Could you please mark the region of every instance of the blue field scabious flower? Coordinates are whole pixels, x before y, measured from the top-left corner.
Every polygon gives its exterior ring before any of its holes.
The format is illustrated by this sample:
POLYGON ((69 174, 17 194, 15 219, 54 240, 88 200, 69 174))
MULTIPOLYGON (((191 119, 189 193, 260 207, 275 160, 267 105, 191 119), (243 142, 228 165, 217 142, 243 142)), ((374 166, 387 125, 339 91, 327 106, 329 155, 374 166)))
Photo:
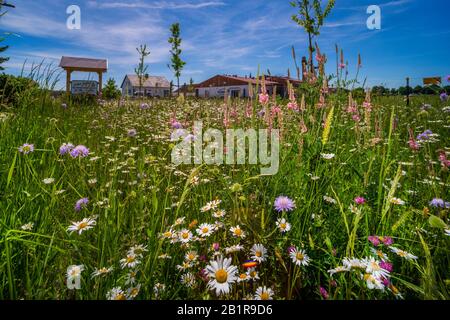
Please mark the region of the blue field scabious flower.
POLYGON ((274 207, 277 212, 288 212, 292 211, 296 208, 295 203, 293 200, 285 196, 280 196, 276 198, 274 203, 274 207))
POLYGON ((436 208, 450 208, 450 202, 447 202, 442 199, 438 198, 435 198, 430 201, 429 205, 436 208))
POLYGON ((75 207, 75 211, 79 212, 80 211, 85 208, 86 208, 89 202, 88 198, 83 198, 81 199, 80 199, 76 202, 75 207))
POLYGON ((59 149, 59 150, 60 155, 65 155, 71 151, 73 150, 74 146, 72 143, 64 143, 59 149))
POLYGON ((72 158, 85 157, 87 157, 88 156, 90 152, 88 148, 83 145, 78 145, 70 151, 70 154, 72 158))

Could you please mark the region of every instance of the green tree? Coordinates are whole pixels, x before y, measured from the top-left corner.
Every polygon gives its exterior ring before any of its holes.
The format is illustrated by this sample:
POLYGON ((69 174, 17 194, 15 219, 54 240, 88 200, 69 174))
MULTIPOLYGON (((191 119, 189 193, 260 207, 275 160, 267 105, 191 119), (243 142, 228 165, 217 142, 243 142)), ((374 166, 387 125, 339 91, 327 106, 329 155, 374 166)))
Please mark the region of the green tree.
POLYGON ((137 67, 135 68, 135 72, 138 77, 139 81, 139 95, 143 95, 143 90, 142 90, 144 82, 148 79, 148 67, 145 63, 145 58, 150 55, 150 51, 147 51, 147 45, 141 45, 140 47, 136 49, 139 55, 139 63, 137 67))
POLYGON ((112 78, 110 78, 107 82, 107 83, 103 90, 103 97, 106 99, 116 99, 120 97, 121 96, 121 92, 117 87, 115 80, 112 78))
MULTIPOLYGON (((9 61, 10 58, 8 57, 4 57, 0 56, 0 71, 6 70, 2 66, 3 63, 9 61)), ((0 46, 0 54, 6 51, 9 47, 10 46, 0 46)), ((5 39, 4 37, 0 37, 0 43, 4 41, 5 39)), ((7 12, 2 12, 4 13, 0 13, 0 19, 5 13, 7 12)), ((1 1, 0 1, 1 4, 3 2, 1 1)), ((1 10, 1 5, 0 8, 1 10)))
POLYGON ((418 85, 412 90, 414 94, 421 94, 423 89, 422 86, 418 85))
POLYGON ((180 94, 179 90, 180 88, 179 81, 180 75, 181 77, 181 72, 184 67, 186 63, 180 57, 182 52, 181 48, 181 44, 182 40, 180 36, 180 23, 174 23, 170 28, 172 35, 168 40, 169 43, 172 44, 171 55, 172 53, 171 64, 169 67, 174 73, 174 74, 177 79, 178 96, 180 94))
POLYGON ((310 72, 314 73, 313 55, 314 51, 313 42, 313 38, 320 35, 320 28, 323 26, 325 18, 330 14, 335 4, 335 0, 329 0, 323 10, 322 5, 322 0, 296 0, 291 2, 291 6, 298 9, 298 13, 292 16, 292 20, 302 27, 306 31, 308 35, 309 45, 309 60, 310 72))

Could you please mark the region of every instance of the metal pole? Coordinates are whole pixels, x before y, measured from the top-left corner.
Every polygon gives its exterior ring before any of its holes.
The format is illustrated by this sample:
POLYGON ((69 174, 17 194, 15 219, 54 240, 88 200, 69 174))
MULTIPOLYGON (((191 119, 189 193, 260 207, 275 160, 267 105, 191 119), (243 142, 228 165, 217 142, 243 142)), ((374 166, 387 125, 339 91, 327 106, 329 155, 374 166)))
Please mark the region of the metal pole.
POLYGON ((410 106, 410 78, 408 77, 406 78, 406 82, 407 98, 407 106, 410 106))

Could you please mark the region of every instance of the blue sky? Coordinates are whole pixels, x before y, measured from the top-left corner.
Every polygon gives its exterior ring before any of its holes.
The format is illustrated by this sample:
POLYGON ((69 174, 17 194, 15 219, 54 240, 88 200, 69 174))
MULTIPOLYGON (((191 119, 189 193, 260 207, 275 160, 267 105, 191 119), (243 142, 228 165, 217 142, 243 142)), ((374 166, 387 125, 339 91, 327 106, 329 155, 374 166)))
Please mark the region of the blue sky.
MULTIPOLYGON (((147 61, 151 75, 165 75, 169 80, 174 78, 167 65, 170 61, 168 38, 170 24, 180 22, 182 28, 183 48, 183 58, 187 63, 180 82, 187 82, 192 77, 197 83, 217 74, 255 74, 259 64, 262 70, 270 70, 272 74, 286 75, 288 67, 294 75, 294 66, 291 54, 291 45, 295 46, 298 56, 307 54, 306 34, 290 18, 295 12, 287 0, 82 0, 57 1, 51 0, 9 0, 17 6, 0 19, 0 31, 18 34, 7 39, 10 48, 7 52, 11 59, 6 65, 8 73, 19 74, 26 59, 29 67, 32 62, 40 62, 43 58, 57 66, 61 55, 101 58, 108 58, 110 68, 106 76, 115 78, 119 85, 126 73, 132 73, 139 59, 135 48, 141 44, 148 44, 151 54, 147 61), (67 30, 66 25, 66 8, 73 3, 81 7, 81 30, 67 30)), ((362 55, 363 67, 362 78, 366 77, 369 85, 383 84, 390 87, 403 85, 406 76, 412 77, 412 85, 421 84, 421 78, 429 76, 445 76, 450 73, 450 26, 448 22, 448 0, 336 0, 336 6, 326 23, 317 41, 330 62, 327 67, 329 74, 335 70, 335 43, 343 48, 350 65, 350 75, 354 75, 358 52, 362 55), (367 7, 372 4, 379 5, 382 11, 382 30, 370 30, 366 27, 367 7)), ((75 79, 86 79, 89 75, 81 73, 75 75, 75 79)), ((64 80, 57 85, 64 88, 64 80)))

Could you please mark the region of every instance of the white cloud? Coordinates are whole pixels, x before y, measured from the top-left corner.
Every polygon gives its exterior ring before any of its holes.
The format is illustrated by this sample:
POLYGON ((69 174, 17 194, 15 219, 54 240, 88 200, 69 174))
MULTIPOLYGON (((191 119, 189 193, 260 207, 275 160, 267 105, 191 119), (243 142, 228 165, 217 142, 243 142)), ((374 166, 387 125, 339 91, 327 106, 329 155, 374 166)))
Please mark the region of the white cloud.
POLYGON ((100 3, 97 1, 90 1, 88 5, 95 7, 107 9, 123 8, 134 9, 159 9, 163 10, 194 9, 200 9, 210 7, 226 6, 226 3, 219 1, 211 1, 195 3, 178 3, 162 1, 151 3, 141 2, 143 1, 135 2, 112 2, 100 3))

